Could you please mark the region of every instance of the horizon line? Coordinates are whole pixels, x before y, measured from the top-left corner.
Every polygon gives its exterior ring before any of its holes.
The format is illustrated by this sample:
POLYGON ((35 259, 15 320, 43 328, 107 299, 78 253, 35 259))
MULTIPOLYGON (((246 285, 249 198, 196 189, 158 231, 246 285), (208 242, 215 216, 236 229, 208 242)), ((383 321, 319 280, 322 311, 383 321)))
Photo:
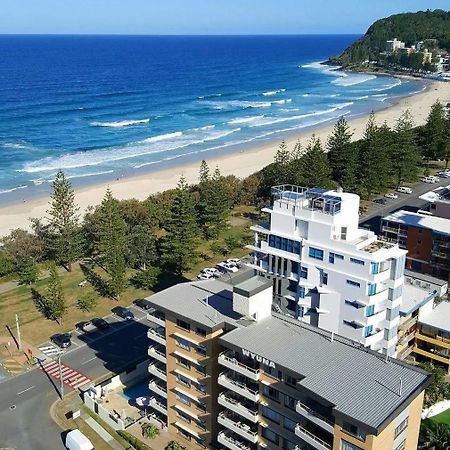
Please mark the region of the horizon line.
POLYGON ((256 33, 252 34, 248 33, 240 34, 239 33, 235 34, 144 34, 139 33, 135 34, 115 33, 0 33, 0 36, 64 36, 68 37, 75 36, 80 37, 84 36, 89 37, 100 37, 102 36, 107 37, 112 36, 135 37, 248 37, 281 36, 351 36, 362 35, 362 33, 352 32, 354 33, 256 33))

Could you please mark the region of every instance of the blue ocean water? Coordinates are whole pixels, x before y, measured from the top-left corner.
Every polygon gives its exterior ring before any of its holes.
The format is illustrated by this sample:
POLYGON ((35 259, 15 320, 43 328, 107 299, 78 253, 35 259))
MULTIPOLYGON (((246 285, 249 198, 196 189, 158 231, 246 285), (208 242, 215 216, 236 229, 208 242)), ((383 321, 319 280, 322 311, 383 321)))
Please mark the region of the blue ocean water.
POLYGON ((0 202, 47 192, 57 169, 63 169, 76 186, 129 175, 187 161, 225 153, 241 147, 280 138, 283 134, 295 132, 303 128, 333 121, 342 114, 349 117, 388 106, 392 99, 422 90, 423 83, 369 75, 344 73, 317 63, 339 52, 355 40, 357 36, 326 36, 202 37, 44 36, 0 36, 0 202))

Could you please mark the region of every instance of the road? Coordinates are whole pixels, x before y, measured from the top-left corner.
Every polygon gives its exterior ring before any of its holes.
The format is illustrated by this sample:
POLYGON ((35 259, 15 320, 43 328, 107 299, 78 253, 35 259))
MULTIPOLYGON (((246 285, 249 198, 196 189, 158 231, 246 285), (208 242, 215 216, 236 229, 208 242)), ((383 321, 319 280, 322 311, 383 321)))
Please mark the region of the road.
MULTIPOLYGON (((49 414, 50 407, 58 398, 59 382, 49 378, 43 371, 37 369, 0 383, 0 446, 17 450, 61 450, 65 448, 62 441, 61 434, 62 430, 54 423, 49 414)), ((146 336, 150 324, 146 319, 146 313, 133 307, 136 318, 132 321, 112 320, 111 331, 96 338, 79 335, 80 346, 69 351, 61 358, 64 364, 81 371, 92 379, 97 378, 110 372, 117 373, 135 362, 141 361, 147 357, 148 342, 146 336)))
POLYGON ((434 184, 425 183, 421 182, 412 187, 413 193, 409 194, 396 193, 400 197, 395 200, 386 199, 387 201, 386 205, 381 205, 374 203, 371 204, 369 212, 360 218, 360 223, 363 227, 368 228, 378 234, 380 230, 381 217, 385 216, 400 209, 404 209, 412 211, 416 211, 426 205, 426 201, 419 199, 419 196, 436 188, 450 185, 450 178, 445 178, 434 184))

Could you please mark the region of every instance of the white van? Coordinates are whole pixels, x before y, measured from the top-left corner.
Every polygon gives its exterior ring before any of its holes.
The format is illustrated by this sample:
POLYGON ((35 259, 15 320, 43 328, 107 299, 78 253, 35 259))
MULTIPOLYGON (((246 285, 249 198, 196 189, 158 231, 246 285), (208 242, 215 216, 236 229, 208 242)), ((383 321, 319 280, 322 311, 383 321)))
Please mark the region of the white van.
POLYGON ((409 187, 402 186, 397 189, 398 192, 408 194, 412 194, 412 189, 409 187))
POLYGON ((93 444, 89 440, 80 430, 76 429, 67 433, 66 438, 65 445, 68 450, 94 450, 93 444))

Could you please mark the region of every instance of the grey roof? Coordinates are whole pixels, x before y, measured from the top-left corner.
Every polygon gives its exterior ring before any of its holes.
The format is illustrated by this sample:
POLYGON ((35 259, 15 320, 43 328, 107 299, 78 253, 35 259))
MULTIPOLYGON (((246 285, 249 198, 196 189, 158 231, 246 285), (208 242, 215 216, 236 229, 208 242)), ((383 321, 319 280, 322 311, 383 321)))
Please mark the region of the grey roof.
POLYGON ((437 305, 433 310, 419 319, 419 323, 433 327, 438 329, 444 331, 450 332, 450 302, 444 301, 437 305))
POLYGON ((214 279, 203 281, 180 283, 146 298, 152 306, 163 311, 169 311, 186 319, 196 322, 212 329, 226 322, 237 325, 236 321, 242 317, 233 311, 231 286, 227 283, 214 279))
POLYGON ((436 295, 436 291, 428 290, 406 283, 403 285, 402 298, 402 303, 400 307, 400 316, 407 316, 411 314, 429 302, 433 300, 436 295))
POLYGON ((276 364, 292 371, 304 377, 298 384, 334 405, 334 411, 352 418, 376 432, 384 428, 388 420, 403 403, 419 393, 422 387, 431 379, 431 374, 393 359, 386 361, 383 356, 366 349, 362 349, 360 345, 344 338, 335 336, 332 343, 330 333, 274 313, 273 316, 246 328, 236 329, 219 339, 222 343, 245 349, 271 360, 276 364), (400 395, 400 380, 402 380, 402 391, 400 395))
POLYGON ((405 269, 404 273, 405 277, 407 276, 413 278, 425 281, 440 287, 441 287, 448 283, 446 281, 432 276, 428 274, 421 273, 405 269))
POLYGON ((272 287, 272 282, 268 279, 261 276, 253 276, 241 282, 233 287, 234 292, 241 294, 245 296, 252 296, 264 290, 272 287))
POLYGON ((404 210, 400 210, 384 217, 383 216, 383 220, 420 228, 428 229, 438 233, 446 234, 450 235, 450 219, 420 214, 404 210))

